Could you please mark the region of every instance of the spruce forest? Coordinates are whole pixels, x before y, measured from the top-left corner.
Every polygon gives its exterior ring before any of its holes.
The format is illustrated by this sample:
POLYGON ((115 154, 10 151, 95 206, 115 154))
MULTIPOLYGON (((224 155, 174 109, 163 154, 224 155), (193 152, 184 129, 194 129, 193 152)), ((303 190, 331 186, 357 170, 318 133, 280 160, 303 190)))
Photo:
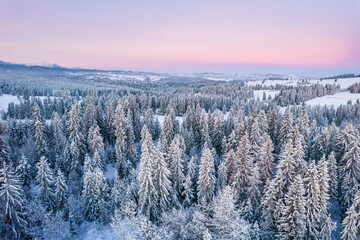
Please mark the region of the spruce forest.
POLYGON ((26 67, 3 65, 6 73, 1 75, 1 101, 11 96, 17 96, 17 103, 11 102, 2 110, 0 128, 0 200, 0 239, 145 239, 328 239, 359 240, 360 233, 360 101, 350 102, 339 106, 308 106, 304 101, 346 90, 337 85, 347 79, 338 79, 331 84, 312 84, 300 80, 295 87, 282 84, 282 79, 269 88, 264 85, 265 80, 256 85, 243 81, 217 81, 186 79, 155 81, 109 81, 108 77, 86 80, 71 73, 79 70, 26 67), (254 92, 264 89, 262 97, 254 97, 254 92), (55 83, 58 78, 63 79, 62 84, 55 83), (273 97, 268 92, 277 91, 273 97))

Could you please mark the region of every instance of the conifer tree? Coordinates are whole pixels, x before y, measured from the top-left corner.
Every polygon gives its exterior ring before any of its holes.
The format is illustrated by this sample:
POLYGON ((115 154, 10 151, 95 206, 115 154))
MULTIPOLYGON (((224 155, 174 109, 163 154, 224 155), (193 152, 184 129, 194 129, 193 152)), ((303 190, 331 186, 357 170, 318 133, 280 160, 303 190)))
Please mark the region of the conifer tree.
POLYGON ((0 209, 2 217, 1 216, 0 221, 2 232, 6 232, 6 228, 9 227, 13 233, 13 236, 8 236, 9 238, 20 239, 20 233, 23 227, 27 224, 23 216, 23 207, 24 201, 23 192, 20 181, 19 181, 14 173, 6 163, 2 163, 4 164, 0 170, 0 197, 1 203, 0 209))
POLYGON ((198 183, 198 198, 199 204, 204 205, 210 204, 212 200, 214 195, 215 187, 215 172, 214 161, 213 156, 209 148, 205 145, 202 154, 200 162, 199 176, 198 183))
POLYGON ((88 170, 84 175, 84 181, 82 194, 84 203, 84 214, 86 218, 90 221, 102 221, 106 216, 107 207, 106 203, 107 195, 107 187, 106 180, 101 169, 97 166, 94 171, 88 170))
POLYGON ((235 195, 237 200, 244 200, 247 192, 247 188, 249 187, 249 181, 251 173, 251 167, 253 163, 253 159, 250 155, 250 144, 248 138, 248 136, 245 132, 245 135, 244 135, 239 143, 236 153, 236 159, 237 157, 236 166, 236 172, 234 176, 233 189, 234 187, 235 195))
POLYGON ((341 184, 342 188, 341 197, 342 201, 341 202, 344 208, 345 209, 349 208, 352 204, 352 200, 354 197, 359 187, 360 177, 360 139, 357 138, 351 142, 348 149, 341 160, 342 167, 341 170, 341 184))
POLYGON ((183 199, 184 199, 183 204, 186 207, 190 207, 194 198, 193 191, 192 187, 193 183, 191 180, 191 177, 188 173, 185 178, 185 180, 183 184, 183 189, 184 189, 182 193, 183 199))
POLYGON ((235 154, 234 150, 231 149, 227 154, 225 154, 224 158, 224 162, 226 162, 227 168, 227 182, 231 185, 233 184, 238 167, 237 162, 236 154, 235 154))
POLYGON ((41 200, 45 203, 48 209, 52 209, 54 207, 53 194, 52 190, 53 182, 53 176, 52 171, 47 160, 44 156, 42 156, 36 166, 37 168, 37 173, 36 177, 37 185, 40 191, 40 195, 39 196, 41 200))
POLYGON ((163 145, 165 150, 167 151, 170 146, 171 143, 175 135, 175 133, 172 119, 171 118, 169 115, 166 115, 164 121, 163 125, 162 138, 163 145))
POLYGON ((333 199, 337 198, 338 194, 338 168, 336 159, 334 154, 333 152, 329 155, 328 160, 328 166, 330 179, 330 187, 329 185, 330 191, 330 195, 332 199, 333 199))
POLYGON ((23 153, 20 160, 20 161, 15 171, 19 179, 23 186, 28 186, 30 185, 31 177, 31 167, 28 163, 27 159, 23 153))
POLYGON ((70 143, 69 147, 69 151, 71 158, 71 163, 70 161, 71 169, 77 171, 78 171, 83 160, 85 151, 85 140, 84 136, 82 132, 83 127, 82 122, 80 115, 80 108, 78 102, 74 102, 76 103, 72 105, 71 109, 68 114, 68 118, 67 122, 69 134, 69 139, 70 143))
POLYGON ((66 139, 64 131, 64 127, 59 115, 57 112, 54 112, 52 116, 53 121, 52 121, 51 125, 53 134, 53 138, 55 151, 59 154, 64 150, 65 144, 66 139))
POLYGON ((173 185, 174 190, 179 198, 182 194, 182 186, 185 179, 184 169, 184 165, 186 160, 184 154, 184 153, 180 146, 180 142, 178 137, 175 137, 172 142, 169 148, 168 158, 169 168, 171 172, 171 177, 173 185))
POLYGON ((267 137, 261 148, 260 153, 259 163, 259 167, 261 170, 260 174, 262 183, 262 186, 265 186, 266 182, 271 178, 273 170, 273 165, 274 157, 272 153, 274 149, 273 150, 273 145, 270 137, 267 137))
POLYGON ((254 163, 252 167, 251 174, 249 178, 249 187, 247 191, 248 198, 250 199, 253 209, 256 210, 259 206, 261 199, 261 193, 260 184, 261 184, 259 168, 257 163, 254 163))
POLYGON ((293 115, 289 108, 287 109, 283 120, 281 124, 281 126, 279 134, 279 142, 281 147, 287 143, 290 137, 291 131, 292 133, 293 123, 293 115))
POLYGON ((221 146, 223 135, 223 114, 222 114, 218 111, 217 111, 213 114, 215 114, 214 121, 214 125, 212 129, 212 145, 219 154, 221 151, 221 146))
POLYGON ((104 158, 104 147, 103 138, 100 132, 100 129, 98 125, 95 125, 95 127, 89 129, 89 146, 92 153, 94 155, 95 152, 98 152, 100 158, 104 158))
POLYGON ((211 147, 211 141, 209 133, 209 128, 207 119, 205 111, 203 110, 201 113, 200 120, 199 125, 200 123, 200 128, 201 144, 201 148, 205 148, 204 147, 206 144, 210 149, 211 147))
POLYGON ((353 203, 349 209, 347 210, 345 219, 343 220, 342 225, 343 229, 341 235, 341 239, 343 240, 347 239, 352 240, 359 239, 360 237, 360 192, 359 190, 355 196, 353 203))
POLYGON ((285 202, 287 204, 281 217, 279 228, 280 231, 279 236, 282 239, 303 239, 306 229, 306 215, 304 193, 304 189, 303 182, 300 175, 296 175, 290 187, 289 191, 286 195, 285 202))
POLYGON ((140 165, 139 182, 140 186, 139 193, 139 205, 140 209, 148 218, 152 219, 155 217, 157 208, 158 197, 154 182, 153 173, 154 160, 155 155, 154 151, 154 147, 150 133, 149 133, 146 125, 145 124, 142 131, 143 141, 142 139, 141 154, 140 165))
POLYGON ((64 176, 60 169, 57 171, 57 175, 55 183, 55 196, 57 207, 58 211, 59 210, 63 209, 67 201, 67 191, 68 189, 65 180, 64 176))
POLYGON ((39 156, 44 156, 47 152, 47 146, 45 141, 44 126, 44 121, 41 115, 40 110, 37 104, 35 103, 33 108, 32 111, 32 117, 33 123, 32 121, 33 134, 36 145, 39 152, 39 156))
POLYGON ((318 172, 314 160, 310 165, 308 171, 304 180, 305 189, 306 203, 306 238, 313 239, 318 237, 320 233, 321 227, 321 220, 323 208, 322 210, 321 205, 319 178, 318 172))
POLYGON ((154 180, 154 187, 157 192, 158 202, 158 208, 160 212, 160 213, 164 210, 165 210, 169 203, 169 196, 171 189, 171 183, 169 179, 170 175, 170 171, 168 170, 167 165, 164 159, 164 155, 159 149, 155 149, 154 162, 154 174, 153 172, 154 180))
POLYGON ((228 185, 228 170, 226 161, 223 159, 220 164, 218 169, 219 179, 219 188, 220 190, 224 188, 224 187, 228 185))
POLYGON ((230 239, 233 230, 235 230, 231 228, 234 226, 234 221, 237 221, 237 215, 239 214, 236 208, 234 196, 232 188, 230 186, 226 186, 219 194, 214 201, 214 213, 213 224, 217 231, 219 231, 219 239, 230 239))

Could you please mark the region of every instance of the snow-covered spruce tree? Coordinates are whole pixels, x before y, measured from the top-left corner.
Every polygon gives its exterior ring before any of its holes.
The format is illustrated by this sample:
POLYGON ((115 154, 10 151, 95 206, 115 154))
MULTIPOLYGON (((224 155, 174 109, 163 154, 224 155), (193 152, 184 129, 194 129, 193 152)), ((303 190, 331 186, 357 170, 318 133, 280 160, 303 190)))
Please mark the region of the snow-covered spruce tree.
POLYGON ((306 110, 304 108, 301 113, 299 118, 297 120, 297 125, 299 126, 299 130, 301 134, 304 138, 304 144, 308 138, 309 134, 309 124, 310 122, 308 114, 306 110))
POLYGON ((56 178, 55 183, 55 202, 57 206, 57 210, 62 210, 66 204, 67 202, 68 192, 67 192, 68 190, 64 176, 60 169, 58 169, 56 178))
POLYGON ((95 125, 89 129, 88 140, 89 147, 92 154, 94 155, 95 152, 98 152, 100 158, 104 159, 104 147, 103 138, 100 132, 100 129, 98 125, 95 125))
POLYGON ((153 137, 153 139, 155 139, 159 136, 156 136, 156 131, 155 133, 156 127, 156 122, 153 111, 151 108, 148 108, 145 113, 144 122, 145 125, 147 125, 149 132, 153 137))
POLYGON ((107 205, 106 201, 107 197, 107 187, 106 180, 101 169, 97 166, 94 171, 88 170, 90 171, 85 172, 84 176, 82 196, 84 204, 84 214, 87 220, 94 221, 103 222, 107 215, 107 205))
POLYGON ((176 193, 178 198, 181 197, 182 193, 182 185, 185 179, 184 169, 184 165, 186 161, 185 156, 183 150, 180 146, 179 136, 176 136, 173 140, 169 148, 169 151, 167 155, 167 159, 169 167, 171 173, 171 177, 173 188, 176 193))
POLYGON ((306 211, 305 207, 306 203, 304 196, 305 191, 304 190, 303 182, 300 175, 296 175, 293 181, 287 194, 286 193, 285 203, 286 205, 279 222, 279 233, 278 237, 281 239, 303 239, 306 232, 306 211))
POLYGON ((350 144, 346 152, 341 160, 341 168, 340 172, 341 176, 341 181, 340 183, 342 187, 341 192, 341 202, 344 210, 345 209, 349 208, 351 205, 355 195, 359 188, 360 178, 360 138, 355 138, 350 144))
POLYGON ((202 154, 200 161, 199 177, 198 182, 198 201, 200 205, 208 205, 212 200, 215 193, 215 174, 214 159, 212 154, 210 150, 207 145, 205 145, 202 154))
POLYGON ((248 191, 247 195, 250 200, 253 210, 254 208, 254 213, 256 213, 260 204, 261 198, 261 190, 260 186, 261 184, 260 175, 260 171, 258 165, 258 163, 254 163, 251 170, 251 174, 249 178, 249 186, 247 191, 248 191))
POLYGON ((159 149, 155 148, 155 153, 153 161, 154 161, 153 179, 154 187, 157 193, 158 202, 158 206, 157 206, 159 214, 159 215, 166 209, 169 204, 169 196, 171 189, 171 183, 169 179, 170 175, 170 171, 168 170, 167 165, 164 158, 164 155, 159 149))
POLYGON ((333 152, 332 151, 328 158, 328 172, 330 177, 330 181, 329 185, 330 189, 330 193, 331 199, 336 199, 338 195, 338 167, 337 162, 335 156, 333 152))
POLYGON ((90 97, 86 99, 84 105, 84 109, 83 120, 86 133, 90 128, 96 124, 96 110, 93 97, 90 97))
POLYGON ((255 161, 261 160, 260 159, 260 149, 263 143, 263 135, 259 126, 258 118, 255 118, 251 127, 250 134, 250 142, 251 146, 250 149, 250 153, 255 161))
POLYGON ((219 188, 220 190, 224 189, 224 187, 228 185, 228 167, 226 162, 225 159, 222 159, 219 166, 218 170, 219 188))
POLYGON ((173 122, 170 116, 166 114, 163 125, 163 129, 161 139, 163 144, 164 150, 166 150, 167 151, 170 146, 171 143, 175 135, 174 130, 173 122))
POLYGON ((152 140, 151 134, 149 133, 146 125, 143 126, 142 133, 142 137, 143 137, 142 141, 141 152, 140 166, 139 181, 140 186, 139 193, 139 204, 140 210, 146 216, 150 219, 154 219, 156 215, 158 199, 157 191, 155 188, 153 170, 155 154, 154 147, 152 140))
POLYGON ((58 113, 56 112, 55 111, 52 115, 52 120, 51 127, 53 135, 54 148, 56 152, 56 153, 61 154, 65 147, 66 138, 64 132, 64 128, 63 123, 58 113))
POLYGON ((1 202, 0 211, 1 211, 0 218, 0 223, 2 231, 0 232, 0 236, 4 237, 4 239, 20 239, 20 234, 23 227, 27 224, 23 216, 24 199, 23 192, 20 181, 17 178, 15 174, 6 163, 3 163, 0 172, 0 198, 1 202), (10 234, 13 233, 13 235, 10 234))
POLYGON ((269 180, 265 186, 264 192, 261 203, 262 216, 261 217, 261 227, 263 231, 263 235, 264 239, 269 239, 273 238, 274 234, 276 234, 278 230, 278 223, 285 207, 284 198, 284 177, 281 169, 277 169, 276 175, 274 179, 269 180))
POLYGON ((207 147, 211 148, 211 141, 209 133, 209 129, 208 122, 205 110, 204 109, 201 113, 199 125, 200 125, 200 133, 201 143, 200 147, 203 148, 204 148, 205 145, 207 145, 207 147))
POLYGON ((318 171, 318 175, 320 194, 320 208, 323 213, 327 213, 327 210, 328 212, 330 206, 329 202, 330 196, 329 194, 330 190, 330 184, 329 186, 330 181, 330 177, 328 167, 328 161, 326 161, 325 156, 325 154, 320 160, 317 167, 318 171))
POLYGON ((17 175, 23 186, 28 186, 30 185, 31 177, 31 167, 28 163, 27 159, 23 153, 17 166, 15 171, 17 175))
POLYGON ((286 111, 284 118, 281 124, 281 127, 279 133, 279 147, 283 148, 283 147, 288 141, 292 132, 293 124, 293 115, 289 108, 286 111))
POLYGON ((341 238, 343 240, 351 240, 360 239, 360 192, 359 190, 355 196, 353 203, 346 213, 346 216, 342 223, 343 231, 342 229, 341 238))
POLYGON ((309 166, 308 171, 304 179, 305 190, 306 202, 306 238, 313 239, 318 237, 320 233, 321 227, 322 213, 323 209, 321 208, 320 197, 320 192, 319 177, 317 169, 314 160, 309 166))
POLYGON ((263 135, 268 134, 268 121, 267 116, 264 110, 260 110, 260 111, 257 118, 258 120, 258 122, 261 134, 263 135))
POLYGON ((36 166, 37 168, 37 174, 36 176, 37 186, 40 191, 39 197, 41 200, 46 206, 48 210, 50 210, 54 208, 54 196, 52 188, 54 183, 53 178, 53 174, 51 169, 47 160, 44 156, 42 156, 36 166))
POLYGON ((229 135, 228 139, 227 140, 227 147, 226 152, 223 148, 222 150, 223 154, 228 152, 231 148, 232 149, 235 151, 237 144, 237 142, 235 130, 233 130, 229 135))
POLYGON ((273 169, 273 165, 274 157, 272 152, 274 150, 272 142, 270 137, 267 137, 260 150, 259 167, 261 170, 260 174, 262 183, 262 186, 265 186, 266 182, 271 178, 273 169))
POLYGON ((70 143, 69 148, 70 158, 71 162, 69 163, 71 167, 71 170, 75 171, 79 171, 81 165, 84 157, 85 149, 85 140, 84 136, 82 132, 83 128, 82 120, 80 116, 80 108, 78 102, 75 102, 72 106, 70 111, 68 112, 67 127, 68 125, 69 139, 70 143))
POLYGON ((219 194, 214 200, 214 210, 213 225, 216 230, 218 239, 231 239, 229 238, 234 230, 233 228, 239 214, 236 208, 234 196, 232 188, 230 186, 226 186, 219 194))
POLYGON ((244 134, 245 134, 246 130, 246 122, 244 116, 244 110, 242 109, 240 109, 237 116, 237 123, 235 133, 236 131, 236 137, 237 141, 240 141, 244 134))
POLYGON ((115 139, 114 140, 114 135, 113 116, 113 107, 114 103, 113 100, 109 99, 111 100, 106 101, 104 109, 104 138, 105 142, 110 143, 108 144, 113 144, 115 139))
POLYGON ((218 111, 217 111, 213 114, 215 114, 214 121, 214 125, 212 131, 212 144, 218 154, 221 152, 221 146, 223 135, 224 135, 223 130, 223 122, 224 122, 223 118, 223 114, 218 111))
POLYGON ((127 158, 127 154, 126 154, 128 146, 127 136, 126 131, 127 126, 127 122, 123 108, 120 101, 119 101, 115 111, 114 125, 115 129, 116 144, 115 149, 116 147, 117 165, 118 171, 120 178, 122 178, 128 175, 130 170, 131 164, 130 160, 127 158))
POLYGON ((350 148, 351 144, 355 141, 356 137, 356 133, 352 124, 348 124, 345 128, 341 133, 342 134, 338 135, 335 141, 336 146, 335 147, 337 151, 335 152, 337 153, 336 156, 338 160, 340 160, 348 149, 350 148))
MULTIPOLYGON (((135 119, 136 126, 133 126, 132 119, 132 115, 131 117, 130 113, 129 111, 126 120, 126 132, 127 148, 126 155, 134 167, 137 163, 137 153, 134 147, 134 143, 137 138, 136 136, 135 133, 134 127, 138 128, 140 123, 138 121, 139 116, 136 116, 136 121, 135 119)), ((138 138, 140 138, 140 133, 139 131, 139 136, 138 138)), ((137 129, 136 132, 138 131, 137 129)))
POLYGON ((325 128, 322 132, 315 137, 312 152, 312 159, 318 160, 324 155, 326 155, 327 156, 329 152, 329 147, 330 135, 328 130, 326 129, 325 128))
POLYGON ((9 160, 10 158, 8 144, 4 141, 2 137, 0 135, 0 158, 1 164, 5 163, 9 164, 9 160))
POLYGON ((47 147, 45 139, 44 128, 44 121, 41 115, 40 111, 39 106, 35 103, 32 110, 32 120, 33 120, 32 124, 33 136, 38 150, 39 156, 45 156, 47 152, 47 147))
POLYGON ((185 180, 183 184, 183 190, 182 195, 184 200, 183 202, 183 206, 188 208, 189 207, 191 206, 194 198, 192 184, 193 186, 193 182, 191 181, 191 177, 188 173, 185 178, 185 180))
POLYGON ((232 148, 229 152, 224 155, 224 160, 222 161, 226 162, 227 168, 227 181, 229 185, 232 185, 234 181, 237 170, 237 160, 236 155, 233 149, 232 148))
POLYGON ((249 181, 251 173, 251 168, 253 164, 253 159, 250 154, 250 145, 248 137, 248 136, 245 132, 245 135, 244 135, 239 143, 236 153, 236 171, 234 176, 234 180, 232 184, 237 202, 245 199, 249 185, 249 181))
POLYGON ((306 164, 304 160, 304 152, 303 141, 303 137, 300 132, 299 129, 298 125, 295 125, 290 135, 290 141, 292 144, 292 148, 294 163, 295 172, 304 176, 306 167, 306 164))
POLYGON ((297 174, 296 169, 296 164, 293 155, 293 147, 291 142, 288 142, 284 147, 279 157, 279 161, 277 167, 277 169, 281 169, 283 180, 284 188, 285 192, 290 188, 288 187, 292 184, 294 176, 297 174))

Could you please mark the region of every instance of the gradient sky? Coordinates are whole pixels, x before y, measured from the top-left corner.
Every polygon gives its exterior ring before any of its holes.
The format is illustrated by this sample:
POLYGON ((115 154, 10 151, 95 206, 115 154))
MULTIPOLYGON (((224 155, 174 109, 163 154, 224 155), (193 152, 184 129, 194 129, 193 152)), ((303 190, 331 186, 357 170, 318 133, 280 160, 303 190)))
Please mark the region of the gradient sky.
POLYGON ((39 0, 0 0, 0 60, 23 63, 36 62, 48 62, 70 67, 156 71, 177 71, 181 72, 204 71, 243 71, 251 69, 253 72, 262 70, 271 71, 282 69, 330 69, 360 71, 360 0, 251 0, 247 1, 235 0, 231 1, 225 0, 150 0, 144 1, 134 0, 130 1, 108 0, 97 1, 85 0, 63 0, 59 1, 39 0))

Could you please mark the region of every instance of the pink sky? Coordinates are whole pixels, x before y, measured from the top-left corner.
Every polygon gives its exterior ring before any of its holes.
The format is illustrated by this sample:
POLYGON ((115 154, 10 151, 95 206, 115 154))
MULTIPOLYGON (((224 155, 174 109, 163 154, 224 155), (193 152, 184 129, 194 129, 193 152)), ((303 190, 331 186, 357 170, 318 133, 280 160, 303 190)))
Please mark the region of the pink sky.
POLYGON ((163 0, 143 1, 117 1, 113 0, 99 1, 80 0, 76 1, 2 0, 0 4, 0 60, 23 63, 45 61, 69 67, 77 67, 136 70, 175 71, 242 69, 247 66, 285 66, 302 68, 347 69, 360 70, 360 0, 317 0, 287 1, 283 0, 231 1, 198 0, 168 1, 163 0))

